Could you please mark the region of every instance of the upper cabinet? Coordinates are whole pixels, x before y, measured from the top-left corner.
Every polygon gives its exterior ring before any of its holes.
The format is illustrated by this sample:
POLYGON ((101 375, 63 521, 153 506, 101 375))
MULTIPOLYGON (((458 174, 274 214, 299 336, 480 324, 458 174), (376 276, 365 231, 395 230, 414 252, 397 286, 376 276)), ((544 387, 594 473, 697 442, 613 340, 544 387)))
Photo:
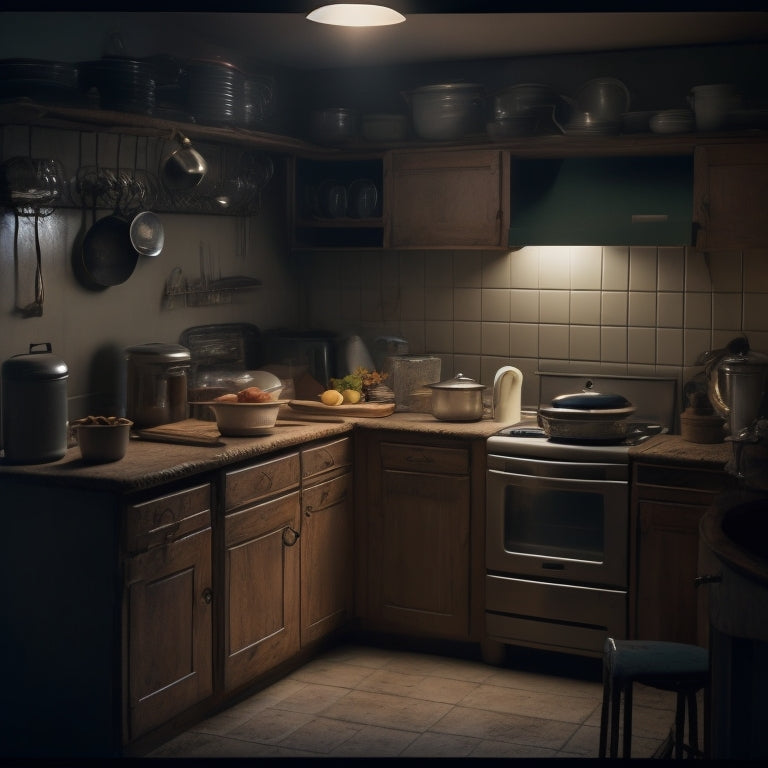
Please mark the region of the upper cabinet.
POLYGON ((768 234, 765 228, 765 213, 768 196, 768 143, 750 144, 723 144, 698 146, 695 151, 695 188, 694 217, 696 228, 696 248, 705 251, 759 248, 768 245, 768 234))
POLYGON ((690 245, 692 241, 692 211, 693 161, 690 153, 682 156, 650 157, 646 156, 620 157, 517 158, 512 162, 509 246, 542 245, 690 245))
POLYGON ((389 245, 398 248, 493 248, 506 247, 509 204, 509 153, 498 150, 463 149, 447 151, 394 151, 391 156, 391 171, 387 179, 389 206, 389 245))

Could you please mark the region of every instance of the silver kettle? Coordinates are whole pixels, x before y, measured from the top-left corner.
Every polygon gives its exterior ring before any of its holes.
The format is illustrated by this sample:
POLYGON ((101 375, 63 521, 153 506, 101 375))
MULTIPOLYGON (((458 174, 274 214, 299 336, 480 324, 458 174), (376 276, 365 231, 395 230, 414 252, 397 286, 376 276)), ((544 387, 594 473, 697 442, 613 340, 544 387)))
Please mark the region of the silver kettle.
POLYGON ((750 429, 759 418, 766 415, 766 395, 768 391, 768 355, 750 349, 746 337, 740 337, 730 342, 726 349, 708 353, 705 357, 705 371, 709 399, 715 411, 727 420, 731 437, 737 437, 746 430, 750 429))

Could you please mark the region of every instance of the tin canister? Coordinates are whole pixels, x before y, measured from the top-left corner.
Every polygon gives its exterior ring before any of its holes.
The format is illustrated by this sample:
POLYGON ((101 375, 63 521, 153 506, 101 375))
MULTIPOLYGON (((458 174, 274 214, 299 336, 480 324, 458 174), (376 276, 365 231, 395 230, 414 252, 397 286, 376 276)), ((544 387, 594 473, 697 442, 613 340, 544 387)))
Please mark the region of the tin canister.
POLYGON ((29 464, 52 462, 64 457, 67 449, 67 426, 68 416, 67 389, 68 369, 66 363, 52 353, 51 343, 30 344, 29 354, 20 354, 7 359, 2 366, 2 391, 3 443, 5 460, 12 463, 29 464))

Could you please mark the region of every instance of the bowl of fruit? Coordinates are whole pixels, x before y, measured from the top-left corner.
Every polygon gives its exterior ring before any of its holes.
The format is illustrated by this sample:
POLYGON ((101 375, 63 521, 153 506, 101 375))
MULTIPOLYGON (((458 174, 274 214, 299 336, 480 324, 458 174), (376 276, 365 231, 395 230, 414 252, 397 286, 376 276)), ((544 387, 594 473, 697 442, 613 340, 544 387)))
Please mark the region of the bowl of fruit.
POLYGON ((225 394, 205 403, 213 411, 219 431, 223 436, 255 436, 269 434, 275 425, 280 407, 286 401, 276 399, 273 393, 264 391, 258 387, 252 386, 234 393, 225 394))

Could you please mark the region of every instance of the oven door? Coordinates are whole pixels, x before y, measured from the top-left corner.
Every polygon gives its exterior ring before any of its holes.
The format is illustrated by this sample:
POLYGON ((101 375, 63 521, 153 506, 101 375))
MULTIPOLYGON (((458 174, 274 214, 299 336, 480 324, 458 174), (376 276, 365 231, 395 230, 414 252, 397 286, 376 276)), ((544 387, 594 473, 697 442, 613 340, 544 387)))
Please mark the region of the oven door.
POLYGON ((628 582, 628 534, 629 500, 628 465, 553 461, 495 456, 489 456, 487 478, 486 569, 491 572, 554 582, 626 589, 628 582))

